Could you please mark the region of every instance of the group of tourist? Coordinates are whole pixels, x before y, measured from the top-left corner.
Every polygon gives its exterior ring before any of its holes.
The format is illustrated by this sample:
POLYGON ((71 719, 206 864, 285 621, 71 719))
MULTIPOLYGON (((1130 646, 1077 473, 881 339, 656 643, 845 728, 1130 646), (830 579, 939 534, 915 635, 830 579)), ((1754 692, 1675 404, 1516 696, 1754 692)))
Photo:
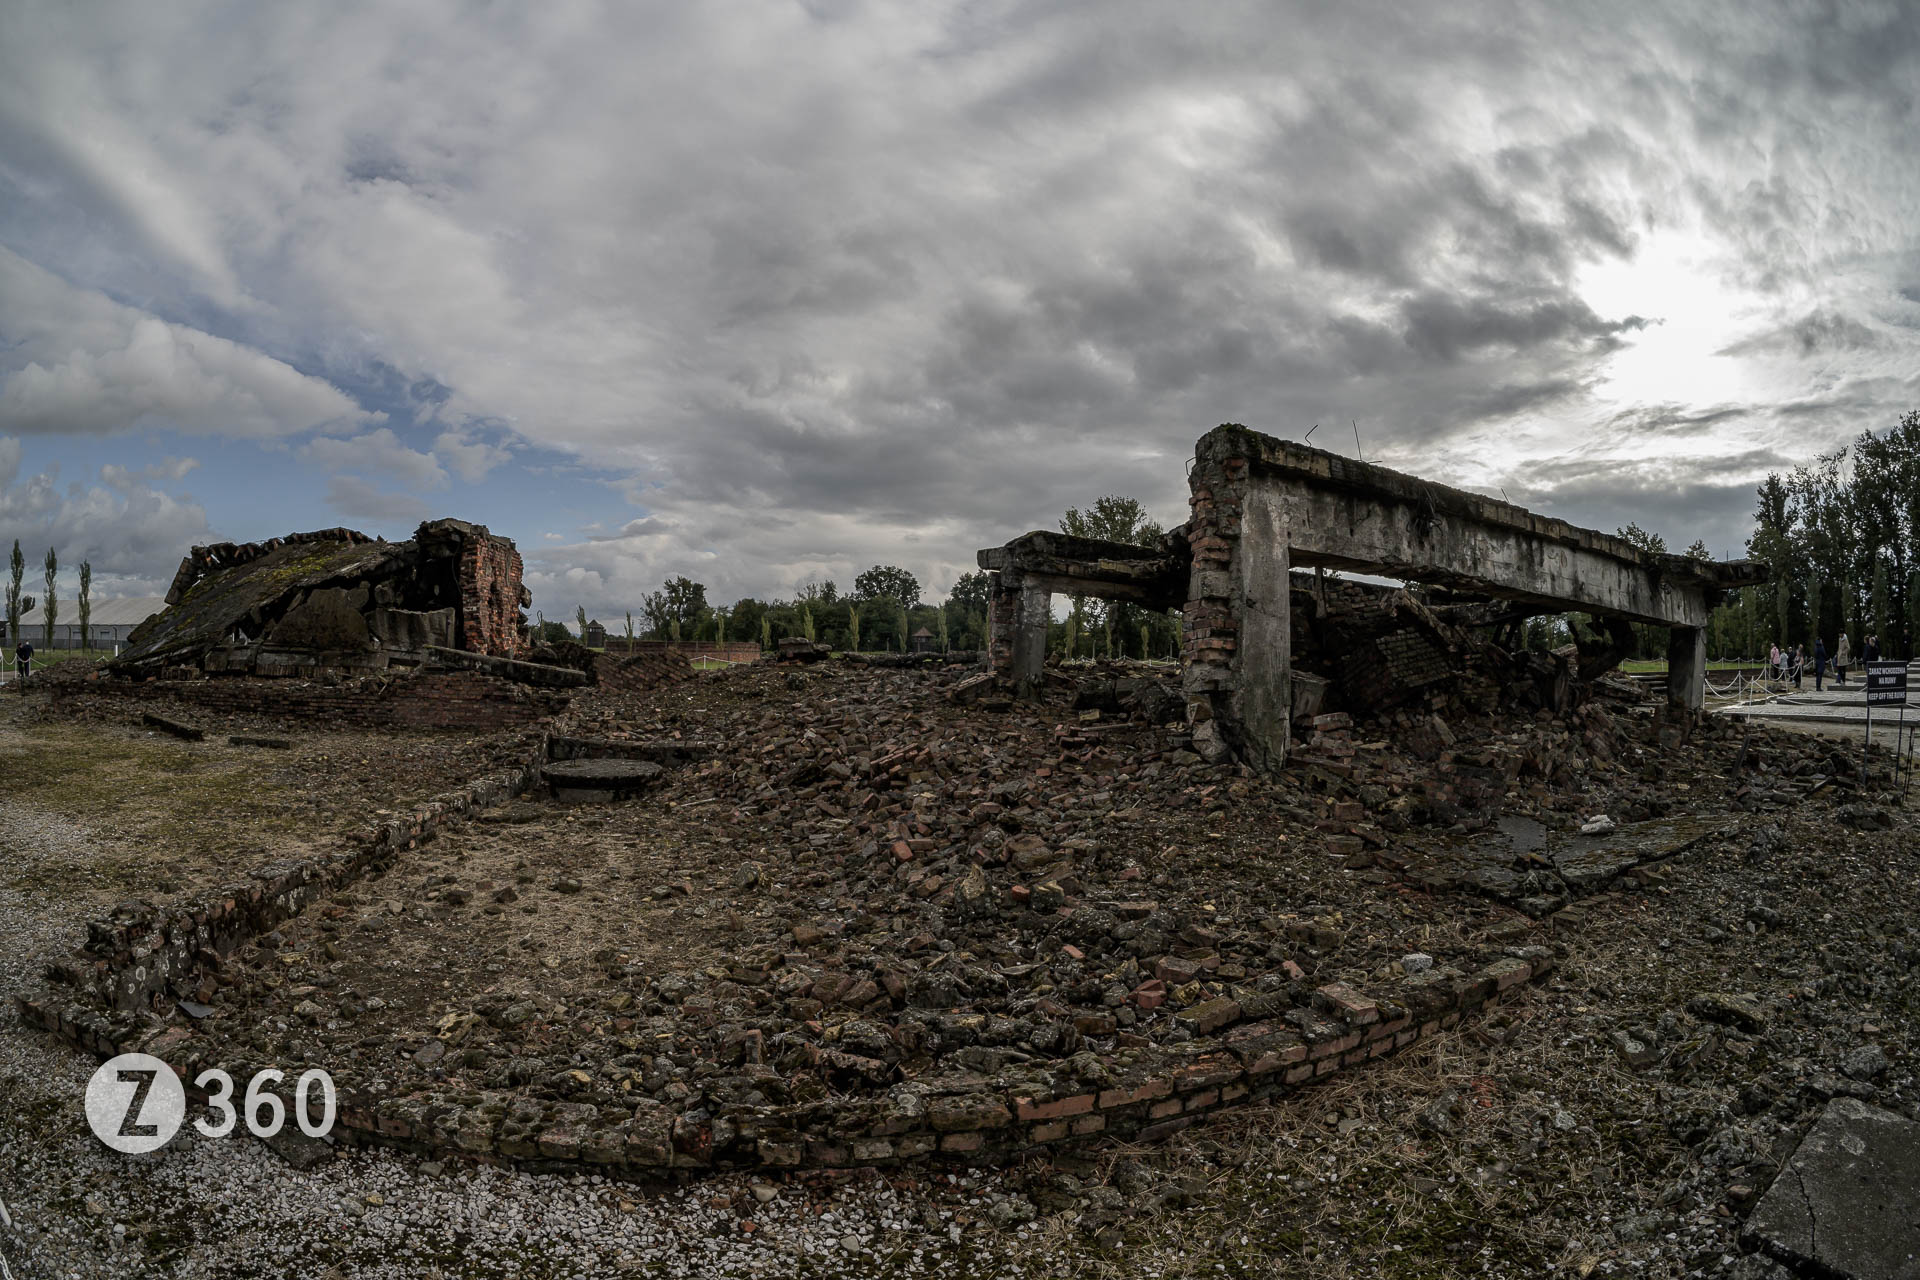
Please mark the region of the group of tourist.
MULTIPOLYGON (((1796 688, 1801 687, 1803 674, 1810 662, 1815 678, 1817 691, 1823 691, 1823 681, 1829 658, 1823 639, 1816 636, 1811 656, 1807 652, 1804 643, 1783 651, 1777 643, 1771 646, 1769 654, 1769 678, 1784 681, 1790 678, 1796 688)), ((1839 636, 1831 658, 1837 685, 1844 686, 1847 682, 1847 671, 1853 660, 1848 634, 1843 631, 1839 636)), ((1867 635, 1859 659, 1865 663, 1879 660, 1879 651, 1876 635, 1867 635)))

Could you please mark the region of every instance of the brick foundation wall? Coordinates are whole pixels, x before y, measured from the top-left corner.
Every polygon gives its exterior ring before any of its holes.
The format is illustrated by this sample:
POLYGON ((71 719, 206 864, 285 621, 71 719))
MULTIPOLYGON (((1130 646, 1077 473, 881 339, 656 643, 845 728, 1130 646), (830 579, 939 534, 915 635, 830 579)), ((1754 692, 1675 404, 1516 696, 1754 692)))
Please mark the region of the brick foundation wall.
POLYGON ((642 656, 675 653, 689 659, 712 658, 735 663, 759 662, 763 654, 758 642, 674 641, 655 641, 635 640, 630 642, 623 636, 610 636, 606 638, 604 649, 607 654, 642 656))
POLYGON ((337 892, 390 862, 444 825, 533 787, 546 756, 547 733, 536 731, 500 745, 503 753, 519 762, 422 803, 404 815, 368 821, 360 833, 350 837, 344 850, 310 858, 270 863, 252 871, 247 880, 168 909, 118 910, 111 917, 89 923, 87 939, 74 959, 50 965, 46 976, 73 989, 75 997, 120 1012, 140 1009, 180 978, 183 984, 205 954, 221 955, 296 914, 311 902, 337 892))
POLYGON ((474 672, 423 672, 346 681, 333 685, 281 678, 238 677, 89 684, 62 691, 146 700, 163 699, 227 714, 257 714, 314 720, 360 728, 403 728, 433 730, 498 731, 548 718, 568 706, 569 697, 474 672))

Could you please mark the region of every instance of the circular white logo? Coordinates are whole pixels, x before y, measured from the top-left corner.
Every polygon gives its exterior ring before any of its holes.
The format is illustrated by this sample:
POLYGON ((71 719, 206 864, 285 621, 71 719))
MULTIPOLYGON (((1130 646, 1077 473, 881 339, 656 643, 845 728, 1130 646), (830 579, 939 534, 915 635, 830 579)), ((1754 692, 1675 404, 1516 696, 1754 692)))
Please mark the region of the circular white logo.
POLYGON ((148 1153, 165 1145, 177 1132, 185 1115, 186 1101, 183 1084, 172 1068, 158 1058, 146 1054, 134 1053, 118 1055, 100 1066, 89 1081, 84 1105, 91 1129, 106 1146, 126 1154, 148 1153))

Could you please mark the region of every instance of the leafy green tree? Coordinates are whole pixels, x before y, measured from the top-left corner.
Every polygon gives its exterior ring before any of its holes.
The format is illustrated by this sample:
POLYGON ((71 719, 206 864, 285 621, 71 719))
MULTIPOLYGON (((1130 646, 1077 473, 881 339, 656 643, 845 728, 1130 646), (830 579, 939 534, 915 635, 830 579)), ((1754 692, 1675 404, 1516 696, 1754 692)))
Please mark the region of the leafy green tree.
POLYGON ((1877 559, 1874 566, 1871 590, 1871 628, 1874 634, 1884 636, 1891 634, 1892 617, 1888 567, 1886 561, 1877 559))
POLYGON ((642 600, 642 612, 648 623, 648 634, 656 639, 679 639, 682 627, 690 630, 696 625, 707 606, 704 586, 682 575, 664 581, 662 590, 650 594, 642 600))
POLYGON ((986 571, 962 573, 941 609, 953 647, 963 649, 980 649, 985 647, 990 577, 986 571))
POLYGON ((910 609, 918 604, 921 589, 917 579, 912 573, 896 566, 875 565, 856 577, 850 600, 856 603, 864 603, 883 598, 890 599, 910 609))
POLYGON ((762 635, 764 621, 768 612, 767 606, 753 597, 744 597, 735 603, 728 615, 727 638, 736 641, 752 641, 759 639, 768 647, 762 635))
MULTIPOLYGON (((1141 503, 1135 498, 1108 494, 1095 500, 1088 509, 1069 508, 1059 522, 1061 531, 1071 536, 1149 547, 1156 546, 1165 532, 1160 524, 1150 519, 1141 503)), ((1070 596, 1069 647, 1076 647, 1080 634, 1097 630, 1105 639, 1108 656, 1113 656, 1115 634, 1126 635, 1147 615, 1139 606, 1123 601, 1101 601, 1091 604, 1083 594, 1070 596)))
POLYGON ((860 652, 860 607, 858 603, 853 603, 850 607, 848 617, 848 639, 847 648, 849 652, 860 652))
POLYGON ((583 643, 587 634, 588 618, 587 613, 583 604, 576 607, 576 620, 579 637, 583 643))
POLYGON ((1087 510, 1069 508, 1060 522, 1061 531, 1073 536, 1151 547, 1157 544, 1164 531, 1158 523, 1151 520, 1138 500, 1117 495, 1099 497, 1087 510))

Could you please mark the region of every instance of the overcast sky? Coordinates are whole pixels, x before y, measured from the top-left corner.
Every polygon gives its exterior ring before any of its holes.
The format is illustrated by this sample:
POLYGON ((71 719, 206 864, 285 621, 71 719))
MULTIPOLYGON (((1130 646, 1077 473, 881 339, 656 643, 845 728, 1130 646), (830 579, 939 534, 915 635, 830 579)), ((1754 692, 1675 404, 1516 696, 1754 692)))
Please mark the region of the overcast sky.
POLYGON ((1184 465, 1199 434, 1225 420, 1352 453, 1437 478, 1607 530, 1629 522, 1740 555, 1757 480, 1920 406, 1920 27, 1912 4, 1038 3, 321 4, 0 3, 0 538, 93 561, 101 596, 160 590, 188 544, 345 524, 394 538, 428 515, 475 519, 519 541, 540 610, 616 617, 669 574, 689 573, 722 602, 897 562, 941 597, 974 553, 1110 492, 1138 496, 1168 525, 1185 519, 1184 465))

